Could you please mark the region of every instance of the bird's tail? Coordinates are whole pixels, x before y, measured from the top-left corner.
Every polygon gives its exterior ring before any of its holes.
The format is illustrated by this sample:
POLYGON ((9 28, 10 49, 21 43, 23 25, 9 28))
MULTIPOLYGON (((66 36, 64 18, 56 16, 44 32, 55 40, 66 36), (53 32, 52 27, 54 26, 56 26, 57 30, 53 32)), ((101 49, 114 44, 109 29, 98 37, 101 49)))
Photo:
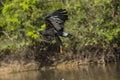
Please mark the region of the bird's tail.
POLYGON ((73 40, 75 37, 73 35, 69 34, 66 36, 71 40, 73 40))
POLYGON ((62 36, 65 37, 67 37, 72 40, 73 38, 74 40, 74 36, 68 33, 64 32, 63 32, 62 36))

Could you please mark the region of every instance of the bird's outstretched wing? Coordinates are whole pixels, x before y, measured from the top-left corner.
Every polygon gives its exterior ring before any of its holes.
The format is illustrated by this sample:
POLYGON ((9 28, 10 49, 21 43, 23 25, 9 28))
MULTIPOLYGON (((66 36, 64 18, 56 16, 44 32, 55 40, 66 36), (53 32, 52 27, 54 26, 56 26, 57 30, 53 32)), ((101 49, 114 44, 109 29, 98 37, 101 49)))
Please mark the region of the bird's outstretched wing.
POLYGON ((66 10, 64 9, 59 9, 54 12, 46 16, 45 21, 46 25, 46 29, 54 28, 56 31, 63 31, 64 29, 64 24, 67 19, 68 21, 68 15, 66 10))

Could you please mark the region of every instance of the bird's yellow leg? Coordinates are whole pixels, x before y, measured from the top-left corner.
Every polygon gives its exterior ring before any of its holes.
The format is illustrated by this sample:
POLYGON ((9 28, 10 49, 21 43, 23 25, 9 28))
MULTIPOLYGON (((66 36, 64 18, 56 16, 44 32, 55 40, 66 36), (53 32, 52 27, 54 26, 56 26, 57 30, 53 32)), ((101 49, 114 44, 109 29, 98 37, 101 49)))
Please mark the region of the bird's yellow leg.
POLYGON ((60 54, 63 55, 63 47, 64 46, 60 45, 60 54))

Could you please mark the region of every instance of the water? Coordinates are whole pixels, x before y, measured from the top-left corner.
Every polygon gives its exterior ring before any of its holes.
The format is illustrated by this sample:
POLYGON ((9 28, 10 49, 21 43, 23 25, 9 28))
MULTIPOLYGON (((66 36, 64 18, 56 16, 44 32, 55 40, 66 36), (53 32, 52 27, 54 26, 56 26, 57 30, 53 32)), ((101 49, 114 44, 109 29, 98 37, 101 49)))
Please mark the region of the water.
POLYGON ((0 76, 0 80, 120 80, 120 63, 115 63, 117 64, 101 65, 94 65, 96 64, 88 66, 86 65, 82 65, 74 69, 68 70, 69 69, 63 70, 51 70, 39 71, 35 71, 21 72, 19 73, 6 75, 0 76))

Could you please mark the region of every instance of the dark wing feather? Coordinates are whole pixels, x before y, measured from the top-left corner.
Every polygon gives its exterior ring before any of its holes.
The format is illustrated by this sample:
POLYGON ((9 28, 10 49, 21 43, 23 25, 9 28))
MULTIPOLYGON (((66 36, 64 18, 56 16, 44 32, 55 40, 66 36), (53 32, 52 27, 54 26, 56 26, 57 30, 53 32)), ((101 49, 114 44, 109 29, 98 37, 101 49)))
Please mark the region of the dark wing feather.
POLYGON ((47 27, 47 29, 52 28, 53 28, 54 26, 55 30, 59 31, 64 29, 64 24, 67 19, 68 21, 68 17, 67 12, 65 9, 60 9, 46 16, 45 20, 47 27))

